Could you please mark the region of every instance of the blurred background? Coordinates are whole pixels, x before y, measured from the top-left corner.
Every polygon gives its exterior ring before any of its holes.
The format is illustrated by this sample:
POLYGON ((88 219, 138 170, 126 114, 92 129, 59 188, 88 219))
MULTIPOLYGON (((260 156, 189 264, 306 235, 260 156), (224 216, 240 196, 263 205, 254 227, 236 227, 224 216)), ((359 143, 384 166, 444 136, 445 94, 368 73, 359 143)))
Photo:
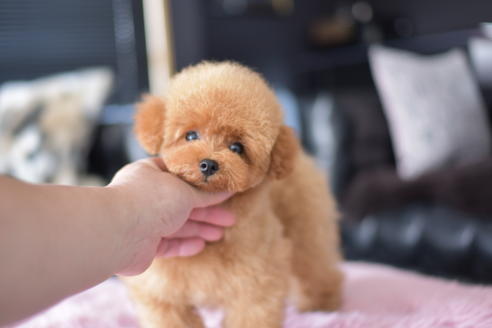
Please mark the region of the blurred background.
POLYGON ((492 104, 492 22, 492 2, 485 0, 206 0, 48 0, 1 0, 0 5, 0 172, 28 181, 85 185, 104 185, 123 164, 145 156, 132 135, 133 104, 146 92, 164 95, 170 76, 184 67, 205 60, 235 60, 263 74, 276 92, 283 106, 287 123, 295 128, 305 147, 326 173, 342 213, 341 227, 344 253, 347 258, 387 263, 435 275, 476 282, 492 282, 492 169, 490 119, 492 104))

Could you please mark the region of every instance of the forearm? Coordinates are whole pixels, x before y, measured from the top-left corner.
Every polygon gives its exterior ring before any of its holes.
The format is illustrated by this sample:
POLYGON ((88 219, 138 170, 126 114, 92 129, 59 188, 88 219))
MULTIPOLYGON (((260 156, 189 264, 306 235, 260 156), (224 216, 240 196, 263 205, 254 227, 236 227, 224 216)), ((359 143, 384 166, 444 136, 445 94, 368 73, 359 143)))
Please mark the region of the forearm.
POLYGON ((66 186, 30 185, 0 176, 0 259, 1 263, 0 278, 0 323, 18 319, 35 312, 69 295, 94 285, 104 280, 120 269, 125 256, 124 249, 124 236, 129 228, 124 219, 133 213, 122 213, 124 207, 117 204, 116 190, 110 188, 70 187, 66 186))

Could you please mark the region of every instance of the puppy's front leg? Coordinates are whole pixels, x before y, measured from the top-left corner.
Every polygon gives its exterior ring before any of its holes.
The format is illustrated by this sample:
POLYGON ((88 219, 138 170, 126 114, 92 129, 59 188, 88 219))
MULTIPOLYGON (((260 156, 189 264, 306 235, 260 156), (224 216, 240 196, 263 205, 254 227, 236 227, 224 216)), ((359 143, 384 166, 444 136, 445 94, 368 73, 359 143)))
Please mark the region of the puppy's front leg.
POLYGON ((229 299, 225 309, 224 328, 278 328, 282 327, 286 294, 286 288, 272 288, 272 286, 244 286, 244 290, 238 291, 234 298, 229 299))
POLYGON ((185 305, 180 305, 161 302, 154 300, 147 299, 145 302, 137 302, 137 309, 139 317, 139 321, 142 328, 200 328, 204 328, 202 320, 196 312, 193 306, 185 305))

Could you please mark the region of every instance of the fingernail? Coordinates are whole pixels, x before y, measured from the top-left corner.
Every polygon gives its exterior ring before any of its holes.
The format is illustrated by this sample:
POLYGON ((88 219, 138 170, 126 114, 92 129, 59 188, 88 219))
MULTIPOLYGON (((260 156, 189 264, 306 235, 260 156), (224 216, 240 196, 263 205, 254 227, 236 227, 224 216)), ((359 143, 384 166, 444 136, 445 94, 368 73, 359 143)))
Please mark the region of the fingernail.
POLYGON ((190 242, 192 241, 182 244, 179 250, 179 256, 191 256, 197 254, 204 246, 204 242, 202 241, 197 240, 193 242, 190 242))
POLYGON ((216 241, 221 239, 223 235, 223 229, 222 229, 215 227, 209 227, 203 233, 203 237, 208 241, 216 241))
POLYGON ((223 222, 224 226, 230 226, 234 225, 236 221, 235 218, 234 214, 230 213, 227 213, 229 214, 225 216, 226 218, 227 219, 223 222))

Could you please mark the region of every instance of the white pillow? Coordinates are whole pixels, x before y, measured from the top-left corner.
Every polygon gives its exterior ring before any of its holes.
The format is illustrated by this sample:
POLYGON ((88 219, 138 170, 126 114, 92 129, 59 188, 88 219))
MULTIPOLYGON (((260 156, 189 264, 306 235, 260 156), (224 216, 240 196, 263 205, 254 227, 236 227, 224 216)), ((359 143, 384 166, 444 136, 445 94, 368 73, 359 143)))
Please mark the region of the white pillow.
POLYGON ((384 107, 389 126, 397 162, 397 169, 400 176, 405 179, 413 178, 429 171, 438 169, 444 166, 468 163, 487 156, 491 150, 491 138, 484 104, 470 70, 465 56, 461 50, 452 50, 443 54, 431 56, 423 56, 380 46, 372 46, 369 52, 370 63, 373 76, 384 107))

